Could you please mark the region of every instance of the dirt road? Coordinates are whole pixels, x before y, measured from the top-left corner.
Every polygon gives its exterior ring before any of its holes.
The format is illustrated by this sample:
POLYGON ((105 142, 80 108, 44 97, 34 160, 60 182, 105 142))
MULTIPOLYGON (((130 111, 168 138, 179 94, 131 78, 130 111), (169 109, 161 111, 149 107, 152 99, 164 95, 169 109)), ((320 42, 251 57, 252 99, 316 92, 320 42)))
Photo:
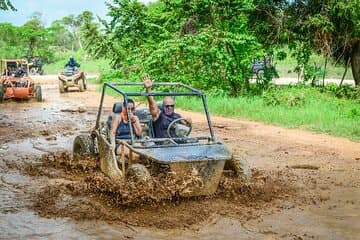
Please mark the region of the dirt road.
MULTIPOLYGON (((76 135, 93 127, 100 96, 93 84, 88 91, 81 93, 75 91, 59 95, 56 79, 43 78, 39 81, 46 83, 43 87, 44 101, 6 102, 0 106, 0 239, 79 239, 278 239, 360 239, 360 144, 346 139, 332 137, 299 130, 286 129, 254 122, 212 117, 216 135, 229 145, 234 153, 244 156, 251 163, 253 178, 247 183, 226 176, 222 179, 218 190, 214 196, 187 199, 175 198, 159 201, 156 190, 150 194, 141 186, 114 185, 100 172, 94 159, 84 159, 81 164, 72 160, 71 151, 73 139, 76 135)), ((203 118, 197 113, 181 111, 183 115, 193 118, 194 131, 203 131, 203 118)), ((115 99, 108 97, 104 100, 108 114, 115 99)))

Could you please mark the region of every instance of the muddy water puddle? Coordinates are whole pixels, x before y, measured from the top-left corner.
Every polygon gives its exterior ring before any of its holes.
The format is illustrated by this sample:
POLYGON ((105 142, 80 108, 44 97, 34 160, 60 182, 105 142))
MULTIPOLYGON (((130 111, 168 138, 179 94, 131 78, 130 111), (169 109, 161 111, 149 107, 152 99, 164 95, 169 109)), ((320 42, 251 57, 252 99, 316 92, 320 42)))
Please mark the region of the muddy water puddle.
MULTIPOLYGON (((114 234, 122 234, 130 229, 129 236, 143 235, 160 237, 172 232, 188 229, 199 228, 216 216, 225 215, 243 221, 261 216, 259 209, 281 199, 285 201, 290 198, 296 190, 284 181, 291 176, 286 173, 274 173, 274 178, 263 172, 256 172, 253 182, 246 184, 240 180, 224 177, 220 184, 219 189, 214 196, 185 199, 175 198, 172 193, 176 187, 168 183, 175 183, 168 178, 159 178, 151 190, 135 182, 113 183, 101 173, 96 159, 86 157, 78 162, 73 161, 71 154, 71 146, 73 136, 56 136, 56 141, 49 140, 42 136, 21 141, 14 141, 1 151, 2 156, 8 156, 2 159, 1 197, 3 204, 0 209, 1 219, 7 223, 2 225, 4 236, 11 238, 15 236, 20 238, 45 237, 68 238, 67 232, 73 236, 84 237, 84 232, 77 232, 79 228, 87 232, 86 226, 93 221, 100 222, 100 228, 106 228, 114 234), (53 230, 47 229, 51 224, 56 226, 53 230), (55 218, 61 220, 53 224, 55 218)), ((96 234, 92 225, 92 234, 96 234)))
MULTIPOLYGON (((312 145, 308 148, 299 148, 299 145, 275 145, 284 140, 273 141, 273 148, 292 154, 279 154, 262 148, 267 143, 261 142, 248 131, 246 137, 252 139, 252 144, 246 146, 252 154, 253 178, 247 183, 229 176, 223 176, 218 191, 212 196, 183 199, 173 195, 177 188, 176 181, 165 177, 155 177, 155 184, 150 188, 132 181, 113 183, 102 174, 95 159, 85 158, 78 162, 73 161, 71 153, 73 139, 77 134, 94 126, 99 99, 96 87, 90 87, 90 91, 80 94, 74 91, 60 96, 56 85, 44 85, 43 90, 44 102, 7 102, 1 105, 0 118, 0 239, 129 239, 355 239, 360 238, 359 214, 360 196, 359 162, 347 161, 348 165, 344 164, 341 156, 323 154, 323 149, 312 145), (315 168, 287 168, 299 162, 317 166, 315 168), (256 169, 256 161, 265 157, 269 158, 261 169, 256 169), (317 153, 310 161, 307 157, 317 153), (276 163, 270 161, 275 155, 276 163)), ((242 148, 231 142, 235 152, 245 152, 242 148)), ((113 99, 109 99, 106 106, 108 112, 111 108, 113 99)), ((236 139, 239 133, 234 130, 233 135, 227 139, 236 139)), ((246 127, 242 127, 240 131, 246 131, 246 127)))
MULTIPOLYGON (((1 211, 11 223, 16 215, 17 221, 16 225, 29 225, 23 236, 29 237, 37 235, 38 227, 34 233, 28 234, 29 229, 33 229, 30 223, 37 222, 46 226, 49 222, 39 219, 63 219, 61 228, 66 232, 70 225, 74 224, 78 227, 82 228, 89 223, 96 220, 101 222, 101 227, 107 226, 112 230, 113 226, 129 229, 132 236, 145 233, 141 229, 145 228, 148 236, 160 236, 158 232, 167 233, 181 229, 196 229, 205 224, 213 218, 223 214, 242 221, 262 216, 257 210, 270 205, 274 202, 281 199, 287 201, 295 190, 281 179, 288 174, 277 173, 278 178, 264 177, 246 184, 241 180, 232 179, 224 177, 215 196, 186 199, 173 198, 169 195, 167 200, 161 200, 164 196, 164 186, 171 187, 166 179, 160 178, 153 189, 149 189, 135 182, 117 183, 111 182, 100 172, 94 158, 83 159, 79 162, 74 162, 68 152, 44 153, 40 159, 30 155, 22 162, 6 161, 7 170, 13 173, 8 178, 12 181, 3 181, 4 184, 16 185, 23 191, 22 196, 28 199, 16 212, 10 214, 9 211, 1 211), (29 210, 35 211, 34 215, 29 214, 29 210), (33 183, 29 184, 29 175, 33 183), (34 217, 31 221, 27 222, 30 217, 34 217), (268 183, 264 182, 263 178, 267 179, 268 183)), ((55 231, 47 234, 58 237, 59 232, 55 231)))

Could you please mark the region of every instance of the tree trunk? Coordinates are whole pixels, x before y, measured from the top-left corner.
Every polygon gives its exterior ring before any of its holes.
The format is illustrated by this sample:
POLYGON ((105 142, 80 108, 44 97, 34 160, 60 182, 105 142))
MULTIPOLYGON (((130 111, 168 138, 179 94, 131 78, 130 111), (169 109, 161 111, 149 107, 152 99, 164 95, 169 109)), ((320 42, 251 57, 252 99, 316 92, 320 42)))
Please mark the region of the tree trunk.
POLYGON ((328 59, 328 55, 326 55, 324 67, 324 70, 322 82, 322 87, 326 86, 325 85, 325 80, 327 65, 328 59))
POLYGON ((79 33, 77 36, 77 38, 79 46, 79 47, 82 51, 83 48, 81 40, 81 37, 79 33))
POLYGON ((339 85, 339 88, 343 87, 342 86, 342 84, 346 75, 349 65, 349 64, 351 60, 351 58, 349 58, 346 63, 345 70, 342 77, 341 81, 339 85))
POLYGON ((357 41, 353 46, 351 56, 351 65, 352 69, 353 77, 355 81, 355 85, 358 86, 360 86, 360 41, 357 41))

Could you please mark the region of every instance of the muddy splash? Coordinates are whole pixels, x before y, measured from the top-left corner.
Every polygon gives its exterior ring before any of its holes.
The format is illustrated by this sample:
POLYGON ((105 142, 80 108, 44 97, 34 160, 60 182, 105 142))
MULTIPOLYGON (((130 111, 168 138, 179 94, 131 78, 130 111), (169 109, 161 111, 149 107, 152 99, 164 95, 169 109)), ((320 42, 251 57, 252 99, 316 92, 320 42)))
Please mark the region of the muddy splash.
POLYGON ((213 215, 224 214, 240 220, 247 220, 256 218, 265 213, 263 208, 268 208, 270 212, 280 206, 277 202, 293 201, 297 194, 297 190, 293 183, 296 179, 291 173, 282 171, 274 172, 266 172, 253 169, 253 176, 251 180, 246 182, 229 174, 222 176, 217 192, 210 196, 183 198, 176 194, 181 188, 182 181, 172 175, 160 174, 152 177, 152 184, 144 184, 131 177, 123 181, 115 182, 101 173, 97 159, 89 156, 75 162, 68 152, 45 153, 40 159, 33 160, 29 163, 17 164, 6 164, 11 168, 16 168, 28 176, 36 178, 43 177, 48 178, 47 184, 41 187, 32 194, 33 204, 30 208, 34 209, 40 216, 49 218, 64 217, 69 217, 75 220, 100 220, 123 223, 135 226, 147 227, 152 226, 163 229, 174 228, 186 228, 209 221, 213 215))

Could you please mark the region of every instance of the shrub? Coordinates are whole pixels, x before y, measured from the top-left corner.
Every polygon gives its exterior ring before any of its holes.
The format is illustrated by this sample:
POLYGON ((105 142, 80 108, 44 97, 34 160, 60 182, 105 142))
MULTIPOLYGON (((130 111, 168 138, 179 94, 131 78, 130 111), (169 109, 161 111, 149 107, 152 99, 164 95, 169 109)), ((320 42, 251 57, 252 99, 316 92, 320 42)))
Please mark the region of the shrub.
POLYGON ((296 91, 282 91, 281 89, 271 88, 263 93, 263 101, 265 105, 275 106, 280 105, 282 105, 290 107, 301 106, 305 104, 305 97, 303 93, 300 93, 296 91))

